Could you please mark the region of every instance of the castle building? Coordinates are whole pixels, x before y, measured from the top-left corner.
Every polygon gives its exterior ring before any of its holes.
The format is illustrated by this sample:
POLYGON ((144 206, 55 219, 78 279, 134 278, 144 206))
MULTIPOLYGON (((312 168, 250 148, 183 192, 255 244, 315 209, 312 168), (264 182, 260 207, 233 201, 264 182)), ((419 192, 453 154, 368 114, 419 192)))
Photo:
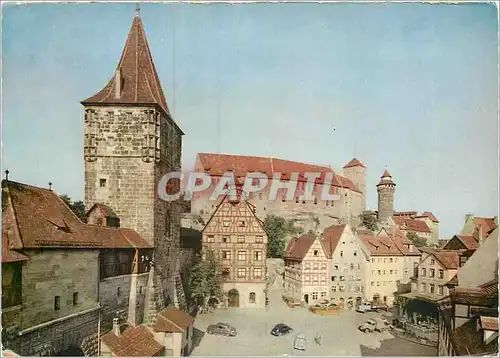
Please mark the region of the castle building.
POLYGON ((266 264, 267 250, 267 235, 263 227, 263 223, 258 219, 255 213, 255 207, 247 201, 241 199, 241 192, 237 198, 225 197, 215 210, 202 231, 202 257, 206 258, 210 256, 214 257, 222 264, 223 291, 227 300, 225 303, 230 307, 257 308, 264 308, 266 304, 266 278, 267 268, 266 264))
POLYGON ((247 174, 254 172, 264 173, 268 179, 272 179, 274 173, 281 173, 281 181, 296 185, 292 200, 286 200, 287 191, 283 189, 278 190, 278 196, 273 200, 269 200, 270 181, 262 191, 250 194, 248 199, 251 204, 255 206, 260 219, 271 213, 289 219, 295 219, 297 224, 307 230, 319 231, 334 224, 356 222, 359 214, 365 210, 365 166, 358 159, 354 159, 344 166, 343 176, 334 172, 330 167, 314 165, 274 158, 206 153, 198 153, 195 164, 195 171, 208 173, 213 178, 210 188, 200 193, 194 193, 191 204, 191 212, 201 216, 206 221, 220 201, 222 196, 217 201, 209 200, 213 190, 225 172, 233 172, 236 178, 244 179, 247 174), (314 200, 304 200, 302 196, 305 192, 307 179, 303 174, 308 172, 320 173, 321 177, 316 182, 313 188, 314 200), (340 200, 321 200, 320 196, 325 177, 329 173, 333 176, 329 194, 338 194, 340 200), (300 173, 296 181, 291 178, 291 173, 300 173), (308 222, 312 216, 316 217, 315 223, 308 222))
POLYGON ((170 300, 183 306, 184 299, 179 271, 180 213, 177 203, 163 201, 157 194, 157 186, 162 176, 171 171, 179 171, 181 164, 182 131, 173 119, 166 102, 149 47, 141 18, 137 12, 129 32, 118 64, 110 81, 100 91, 81 102, 84 108, 85 207, 89 210, 97 204, 102 204, 120 219, 120 226, 135 230, 154 247, 155 281, 161 292, 160 307, 170 300))

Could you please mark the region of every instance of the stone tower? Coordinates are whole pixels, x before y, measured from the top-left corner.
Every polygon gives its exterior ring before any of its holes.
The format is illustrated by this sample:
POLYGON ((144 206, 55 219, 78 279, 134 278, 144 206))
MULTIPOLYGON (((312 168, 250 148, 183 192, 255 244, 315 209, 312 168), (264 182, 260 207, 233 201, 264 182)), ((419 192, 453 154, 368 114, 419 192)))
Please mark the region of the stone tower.
POLYGON ((366 210, 366 194, 365 185, 366 167, 361 161, 356 158, 354 158, 343 167, 343 172, 344 176, 351 180, 362 193, 362 206, 361 211, 366 210))
POLYGON ((394 212, 394 196, 396 184, 392 181, 392 177, 389 172, 385 170, 381 177, 381 179, 377 185, 378 199, 378 220, 382 223, 387 223, 388 219, 392 217, 394 212))
POLYGON ((121 226, 133 229, 155 246, 154 264, 155 268, 155 280, 162 287, 155 287, 166 303, 170 298, 174 303, 184 299, 179 271, 180 231, 180 212, 177 204, 164 202, 157 196, 157 186, 161 177, 169 171, 180 171, 182 137, 183 133, 173 119, 169 111, 147 41, 142 21, 137 10, 125 43, 122 54, 112 77, 105 87, 94 95, 81 102, 84 107, 85 206, 87 210, 97 203, 105 204, 112 208, 120 219, 121 226))

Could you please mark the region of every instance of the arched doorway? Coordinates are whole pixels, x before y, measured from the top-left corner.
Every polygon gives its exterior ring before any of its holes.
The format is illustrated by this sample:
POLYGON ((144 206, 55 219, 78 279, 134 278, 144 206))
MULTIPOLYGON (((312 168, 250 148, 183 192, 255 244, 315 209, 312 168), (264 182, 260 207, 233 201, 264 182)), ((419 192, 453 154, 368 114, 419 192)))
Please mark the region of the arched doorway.
POLYGON ((307 294, 304 295, 304 300, 307 305, 309 302, 309 295, 307 294))
POLYGON ((228 307, 239 307, 239 292, 235 289, 231 289, 228 293, 228 307))
POLYGON ((356 296, 356 306, 357 308, 360 304, 361 306, 362 300, 362 298, 358 296, 357 298, 356 296))
POLYGON ((339 304, 343 309, 344 307, 344 302, 345 304, 344 300, 345 302, 344 298, 340 298, 339 303, 339 304))
POLYGON ((376 304, 380 304, 380 296, 379 294, 375 294, 373 297, 373 303, 376 304))
POLYGON ((348 309, 352 309, 354 304, 353 298, 351 297, 350 296, 347 300, 347 307, 348 309))
POLYGON ((250 292, 249 295, 249 302, 252 303, 256 303, 256 296, 255 292, 250 292))

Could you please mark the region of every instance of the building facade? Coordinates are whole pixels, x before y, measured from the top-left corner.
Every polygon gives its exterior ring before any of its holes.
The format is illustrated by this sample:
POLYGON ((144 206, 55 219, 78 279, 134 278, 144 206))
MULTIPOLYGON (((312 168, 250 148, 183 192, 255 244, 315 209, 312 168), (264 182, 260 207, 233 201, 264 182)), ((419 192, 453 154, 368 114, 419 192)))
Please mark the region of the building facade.
POLYGON ((287 246, 284 259, 285 263, 284 278, 284 285, 286 294, 297 302, 302 302, 308 305, 312 305, 316 303, 330 299, 329 294, 329 284, 328 280, 329 274, 329 259, 328 254, 320 238, 312 234, 307 234, 290 240, 287 246))
POLYGON ((167 172, 180 170, 181 162, 182 132, 170 114, 153 61, 140 15, 136 13, 119 62, 111 79, 102 90, 81 102, 84 107, 85 206, 88 210, 98 203, 109 207, 121 220, 121 226, 135 230, 151 244, 155 246, 155 261, 157 280, 163 293, 160 297, 165 302, 172 301, 184 305, 184 298, 179 270, 179 250, 180 210, 176 203, 163 201, 157 194, 159 181, 167 172))
POLYGON ((358 237, 349 225, 339 225, 326 228, 323 233, 323 244, 328 255, 331 259, 329 260, 330 276, 329 282, 330 286, 330 299, 343 307, 353 309, 365 299, 365 280, 366 266, 369 254, 364 246, 360 241, 358 237))
POLYGON ((212 254, 222 265, 223 289, 227 299, 227 306, 232 307, 250 307, 265 308, 267 295, 266 279, 267 235, 255 213, 255 207, 247 201, 241 200, 231 200, 227 195, 224 200, 218 205, 202 232, 202 253, 203 259, 212 254))

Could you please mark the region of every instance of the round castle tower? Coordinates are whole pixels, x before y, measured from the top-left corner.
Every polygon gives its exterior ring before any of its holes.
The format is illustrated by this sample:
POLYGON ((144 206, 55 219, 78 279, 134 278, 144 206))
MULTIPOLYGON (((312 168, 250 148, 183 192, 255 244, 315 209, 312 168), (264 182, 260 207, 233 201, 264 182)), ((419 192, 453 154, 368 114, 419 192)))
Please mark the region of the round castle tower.
POLYGON ((383 223, 387 222, 389 218, 393 216, 394 210, 394 196, 396 184, 393 182, 392 177, 389 172, 385 170, 381 177, 381 179, 377 185, 378 199, 378 218, 379 222, 383 223))

